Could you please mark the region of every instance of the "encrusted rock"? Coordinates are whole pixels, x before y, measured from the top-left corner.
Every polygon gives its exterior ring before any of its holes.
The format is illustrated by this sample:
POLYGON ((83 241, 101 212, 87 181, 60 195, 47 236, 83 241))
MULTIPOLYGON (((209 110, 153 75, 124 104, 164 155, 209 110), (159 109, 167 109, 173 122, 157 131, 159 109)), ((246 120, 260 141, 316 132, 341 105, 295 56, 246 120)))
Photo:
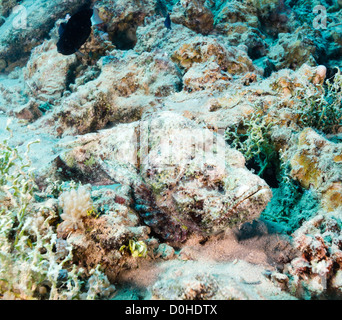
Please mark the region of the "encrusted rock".
POLYGON ((53 102, 57 99, 61 98, 63 92, 66 90, 67 82, 72 65, 76 63, 76 55, 65 56, 58 53, 55 43, 51 40, 49 40, 38 46, 32 51, 31 56, 24 70, 24 76, 27 86, 27 94, 33 97, 37 100, 53 102))
POLYGON ((36 100, 32 99, 30 99, 30 101, 26 104, 22 106, 16 108, 14 111, 15 116, 19 119, 22 119, 27 120, 31 122, 37 119, 43 115, 42 111, 38 108, 38 104, 36 100))
POLYGON ((213 61, 201 64, 196 62, 186 73, 183 78, 184 86, 184 90, 190 92, 203 90, 208 89, 218 90, 222 91, 227 88, 230 83, 231 78, 232 78, 229 74, 222 71, 217 63, 213 61))
MULTIPOLYGON (((58 227, 59 247, 63 240, 61 239, 66 239, 68 245, 72 247, 73 259, 74 263, 80 263, 89 270, 100 264, 104 271, 112 281, 123 268, 130 268, 135 262, 129 262, 129 256, 125 256, 119 249, 124 245, 128 245, 129 240, 133 239, 137 240, 146 240, 150 231, 148 227, 139 225, 139 218, 134 211, 122 204, 117 203, 114 197, 108 196, 107 192, 111 193, 111 189, 103 188, 100 190, 94 191, 93 196, 97 198, 93 208, 99 208, 100 211, 95 210, 93 214, 86 217, 79 217, 80 221, 83 225, 83 229, 71 230, 68 231, 58 227), (96 218, 96 214, 101 215, 96 218)), ((63 250, 59 252, 59 256, 64 255, 63 250)))
POLYGON ((143 24, 145 18, 154 14, 157 6, 157 0, 104 0, 94 4, 98 9, 99 13, 99 17, 103 20, 107 27, 107 31, 109 35, 109 38, 117 48, 123 50, 132 49, 135 45, 137 40, 136 31, 137 27, 143 24))
POLYGON ((159 245, 154 256, 156 258, 160 257, 165 260, 169 260, 172 259, 175 253, 175 252, 174 248, 165 243, 163 243, 159 245))
POLYGON ((290 275, 289 288, 296 292, 297 296, 305 299, 318 298, 328 294, 338 297, 341 293, 341 284, 339 280, 341 268, 342 246, 342 242, 337 239, 341 239, 341 221, 337 218, 329 218, 325 212, 321 210, 320 214, 307 221, 293 234, 294 240, 294 245, 298 250, 300 255, 285 266, 285 272, 290 275))
POLYGON ((209 8, 205 4, 206 0, 180 0, 173 8, 171 19, 174 23, 180 23, 191 29, 198 33, 207 34, 213 29, 214 18, 213 14, 209 8))
POLYGON ((323 207, 328 211, 333 211, 341 206, 342 202, 342 170, 340 158, 342 153, 342 144, 330 142, 310 128, 307 128, 298 135, 298 143, 290 151, 291 156, 289 158, 292 169, 291 173, 292 177, 299 181, 303 187, 307 188, 312 187, 320 192, 322 196, 321 202, 323 207))
POLYGON ((131 51, 124 54, 120 51, 113 51, 112 55, 104 57, 100 60, 99 65, 101 71, 98 77, 92 81, 86 83, 82 86, 78 86, 76 91, 62 101, 62 108, 56 111, 59 118, 59 129, 68 134, 72 133, 83 134, 95 130, 104 128, 108 122, 130 122, 140 119, 142 111, 147 108, 157 104, 158 98, 164 97, 177 91, 180 85, 180 74, 174 63, 166 56, 162 52, 146 53, 139 55, 131 51))
POLYGON ((323 54, 324 56, 325 44, 320 35, 320 30, 312 30, 309 26, 305 25, 300 27, 293 33, 280 33, 277 45, 274 46, 268 55, 276 63, 277 69, 287 68, 296 69, 300 67, 305 63, 315 67, 323 54))
POLYGON ((226 46, 216 39, 208 37, 195 37, 173 52, 172 59, 183 68, 187 70, 195 63, 202 63, 213 59, 220 67, 224 71, 228 72, 233 75, 245 73, 249 71, 254 71, 255 69, 247 53, 240 48, 226 46))

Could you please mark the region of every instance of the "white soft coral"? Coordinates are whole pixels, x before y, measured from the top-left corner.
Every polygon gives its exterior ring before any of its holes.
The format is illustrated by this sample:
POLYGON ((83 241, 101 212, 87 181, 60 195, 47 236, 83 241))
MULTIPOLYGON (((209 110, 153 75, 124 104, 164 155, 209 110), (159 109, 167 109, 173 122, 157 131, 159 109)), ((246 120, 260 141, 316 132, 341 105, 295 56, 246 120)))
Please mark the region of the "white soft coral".
POLYGON ((92 204, 91 195, 89 189, 85 186, 80 186, 77 190, 73 189, 62 193, 59 198, 59 203, 63 210, 63 214, 61 214, 61 218, 64 220, 60 226, 64 229, 72 229, 76 230, 79 228, 83 228, 82 218, 86 216, 88 212, 92 210, 92 204))

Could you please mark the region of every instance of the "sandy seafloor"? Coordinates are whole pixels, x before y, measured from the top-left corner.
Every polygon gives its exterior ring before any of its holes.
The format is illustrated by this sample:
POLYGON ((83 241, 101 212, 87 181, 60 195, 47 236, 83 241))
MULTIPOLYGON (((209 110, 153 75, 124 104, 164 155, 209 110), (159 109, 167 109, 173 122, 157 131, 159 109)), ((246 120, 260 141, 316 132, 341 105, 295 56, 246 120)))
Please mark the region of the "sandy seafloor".
POLYGON ((103 23, 92 27, 92 34, 76 54, 66 56, 57 52, 58 28, 68 14, 75 14, 87 1, 4 1, 0 5, 0 53, 0 249, 0 298, 9 299, 217 300, 236 299, 246 300, 341 299, 342 285, 342 128, 342 78, 339 69, 342 65, 342 1, 218 0, 105 0, 93 2, 103 23), (171 18, 171 30, 163 24, 168 11, 171 18), (26 25, 18 26, 18 13, 23 15, 26 25), (173 162, 169 163, 170 153, 164 153, 172 145, 173 162), (27 144, 38 140, 30 149, 26 155, 27 144), (13 167, 8 170, 6 165, 13 157, 13 167), (210 143, 212 135, 218 145, 210 143), (215 148, 224 148, 223 155, 215 148))

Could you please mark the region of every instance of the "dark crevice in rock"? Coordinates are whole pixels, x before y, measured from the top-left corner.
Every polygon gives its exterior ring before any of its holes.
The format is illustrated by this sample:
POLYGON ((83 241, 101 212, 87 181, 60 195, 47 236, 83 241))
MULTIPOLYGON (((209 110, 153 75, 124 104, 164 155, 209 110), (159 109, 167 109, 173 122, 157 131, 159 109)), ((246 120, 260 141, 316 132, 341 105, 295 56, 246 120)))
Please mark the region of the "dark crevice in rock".
POLYGON ((69 69, 67 74, 66 81, 65 90, 68 91, 73 91, 70 89, 70 85, 74 84, 76 79, 76 70, 78 66, 78 65, 77 61, 76 63, 72 64, 69 69))
POLYGON ((278 38, 279 33, 288 33, 291 31, 290 28, 289 17, 292 11, 291 7, 287 6, 283 1, 279 1, 279 5, 274 9, 267 15, 261 15, 258 11, 258 17, 260 24, 260 30, 261 32, 274 40, 278 38))
POLYGON ((248 56, 253 60, 255 60, 263 57, 267 54, 265 54, 265 50, 263 46, 262 45, 258 46, 248 47, 248 56))
POLYGON ((129 50, 134 48, 136 44, 137 40, 136 32, 138 25, 124 22, 119 24, 117 28, 111 33, 110 34, 110 38, 112 42, 116 47, 117 49, 124 50, 129 50))
MULTIPOLYGON (((280 163, 278 159, 275 159, 277 160, 268 163, 266 168, 260 175, 261 178, 264 179, 267 184, 272 188, 277 188, 279 185, 278 177, 280 168, 280 163)), ((259 162, 255 159, 253 158, 246 162, 246 167, 250 170, 255 171, 256 173, 260 171, 261 168, 259 162)))

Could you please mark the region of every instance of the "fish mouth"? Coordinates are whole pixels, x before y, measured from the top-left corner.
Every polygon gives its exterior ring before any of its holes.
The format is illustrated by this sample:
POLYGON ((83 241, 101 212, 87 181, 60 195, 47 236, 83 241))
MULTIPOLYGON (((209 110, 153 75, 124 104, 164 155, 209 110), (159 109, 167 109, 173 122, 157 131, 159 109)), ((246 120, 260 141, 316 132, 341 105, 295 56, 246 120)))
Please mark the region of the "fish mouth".
POLYGON ((266 185, 259 185, 254 188, 247 190, 242 194, 234 199, 226 208, 226 213, 217 219, 211 222, 215 225, 207 229, 207 235, 211 234, 214 235, 221 232, 228 228, 240 227, 244 223, 252 221, 260 217, 261 212, 265 209, 268 203, 272 197, 272 192, 270 188, 266 185))
POLYGON ((264 186, 258 186, 254 188, 252 188, 252 190, 247 191, 236 199, 232 207, 233 208, 239 206, 240 204, 253 197, 255 197, 259 194, 267 192, 270 192, 270 190, 268 187, 264 186))
MULTIPOLYGON (((258 185, 250 187, 240 186, 240 189, 245 188, 240 194, 235 190, 231 194, 227 190, 225 195, 217 194, 205 199, 206 203, 203 207, 203 198, 187 206, 188 212, 184 215, 183 207, 175 206, 172 211, 172 217, 177 217, 176 221, 182 225, 185 225, 190 233, 195 233, 204 236, 209 236, 218 234, 227 229, 238 227, 246 222, 250 222, 258 218, 269 202, 272 196, 272 191, 265 182, 258 185)), ((170 209, 172 206, 172 202, 170 202, 170 209)), ((182 202, 177 200, 177 204, 182 202)))
POLYGON ((265 186, 257 186, 247 191, 236 199, 230 207, 228 212, 237 212, 242 211, 240 212, 248 211, 248 217, 241 217, 241 221, 240 225, 248 221, 251 221, 259 217, 261 213, 266 207, 268 203, 272 197, 272 192, 270 188, 266 185, 265 186))

